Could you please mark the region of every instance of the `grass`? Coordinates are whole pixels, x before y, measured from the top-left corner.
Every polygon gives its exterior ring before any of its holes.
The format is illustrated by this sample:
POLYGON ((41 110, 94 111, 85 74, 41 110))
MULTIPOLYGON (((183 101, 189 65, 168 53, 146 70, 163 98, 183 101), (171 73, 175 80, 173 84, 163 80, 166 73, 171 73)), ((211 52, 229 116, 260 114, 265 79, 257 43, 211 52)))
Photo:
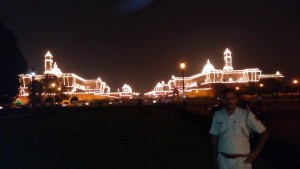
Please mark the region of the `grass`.
MULTIPOLYGON (((144 107, 120 107, 100 108, 66 109, 48 109, 40 110, 39 114, 29 115, 6 116, 0 117, 1 141, 1 157, 0 168, 19 169, 41 169, 53 169, 92 169, 96 168, 119 169, 188 169, 202 168, 207 169, 212 168, 210 137, 206 128, 194 121, 182 117, 176 107, 162 106, 146 106, 144 107)), ((262 160, 258 160, 254 165, 259 169, 265 169, 274 168, 262 160)))

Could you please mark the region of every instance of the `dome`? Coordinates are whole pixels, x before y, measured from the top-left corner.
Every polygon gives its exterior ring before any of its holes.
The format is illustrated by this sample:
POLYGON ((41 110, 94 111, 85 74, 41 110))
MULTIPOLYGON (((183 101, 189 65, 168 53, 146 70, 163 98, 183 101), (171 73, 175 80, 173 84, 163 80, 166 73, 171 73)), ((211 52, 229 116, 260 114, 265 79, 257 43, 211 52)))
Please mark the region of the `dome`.
POLYGON ((162 88, 163 87, 162 83, 159 82, 156 86, 158 88, 162 88))
POLYGON ((208 73, 215 70, 214 66, 210 63, 209 59, 208 58, 207 63, 204 67, 202 71, 202 73, 208 73))
POLYGON ((132 88, 128 85, 125 83, 122 88, 122 92, 125 92, 132 93, 132 88))
POLYGON ((56 61, 52 70, 52 73, 57 76, 58 76, 58 77, 62 75, 62 72, 58 67, 56 63, 56 61))

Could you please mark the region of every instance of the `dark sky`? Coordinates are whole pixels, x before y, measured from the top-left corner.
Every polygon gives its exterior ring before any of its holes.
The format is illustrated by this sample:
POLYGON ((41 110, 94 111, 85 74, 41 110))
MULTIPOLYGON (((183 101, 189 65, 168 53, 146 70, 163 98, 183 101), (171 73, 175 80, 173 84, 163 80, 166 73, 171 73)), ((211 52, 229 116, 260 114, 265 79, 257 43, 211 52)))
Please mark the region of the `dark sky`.
POLYGON ((278 70, 286 76, 286 82, 300 76, 300 5, 299 0, 259 0, 216 1, 186 0, 15 0, 0 0, 0 18, 8 28, 13 30, 18 38, 19 45, 29 65, 29 70, 33 67, 41 74, 44 68, 43 61, 46 51, 50 50, 59 66, 65 73, 72 72, 89 79, 100 77, 115 91, 126 82, 133 87, 134 91, 142 92, 151 90, 157 82, 163 80, 168 81, 173 74, 180 76, 179 63, 184 60, 187 64, 187 75, 192 75, 201 72, 208 58, 216 68, 223 68, 223 52, 228 47, 232 52, 234 69, 259 67, 264 73, 274 73, 278 70))

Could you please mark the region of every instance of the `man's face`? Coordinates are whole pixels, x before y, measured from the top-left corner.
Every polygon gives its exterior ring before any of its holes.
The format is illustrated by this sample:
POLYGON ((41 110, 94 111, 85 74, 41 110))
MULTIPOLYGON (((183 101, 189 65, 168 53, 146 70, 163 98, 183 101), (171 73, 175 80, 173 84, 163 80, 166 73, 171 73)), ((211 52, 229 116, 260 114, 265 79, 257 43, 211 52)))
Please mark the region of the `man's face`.
POLYGON ((235 109, 238 102, 238 99, 235 93, 233 92, 227 92, 223 97, 223 102, 224 104, 226 109, 235 109))

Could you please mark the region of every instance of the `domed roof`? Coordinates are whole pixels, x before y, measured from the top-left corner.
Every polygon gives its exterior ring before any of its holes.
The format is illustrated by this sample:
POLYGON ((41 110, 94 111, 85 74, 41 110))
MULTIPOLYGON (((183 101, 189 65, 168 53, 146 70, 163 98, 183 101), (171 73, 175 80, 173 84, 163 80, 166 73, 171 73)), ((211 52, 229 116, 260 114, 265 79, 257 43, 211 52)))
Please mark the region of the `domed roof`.
POLYGON ((58 67, 56 63, 56 61, 52 70, 52 73, 57 76, 60 77, 62 74, 62 72, 58 67))
POLYGON ((214 66, 210 63, 209 59, 208 58, 207 63, 204 67, 202 71, 202 73, 208 73, 215 70, 214 66))
POLYGON ((125 92, 132 93, 132 88, 128 85, 125 83, 122 88, 122 92, 125 92))
POLYGON ((163 87, 162 83, 158 82, 156 86, 158 88, 159 88, 163 87))

